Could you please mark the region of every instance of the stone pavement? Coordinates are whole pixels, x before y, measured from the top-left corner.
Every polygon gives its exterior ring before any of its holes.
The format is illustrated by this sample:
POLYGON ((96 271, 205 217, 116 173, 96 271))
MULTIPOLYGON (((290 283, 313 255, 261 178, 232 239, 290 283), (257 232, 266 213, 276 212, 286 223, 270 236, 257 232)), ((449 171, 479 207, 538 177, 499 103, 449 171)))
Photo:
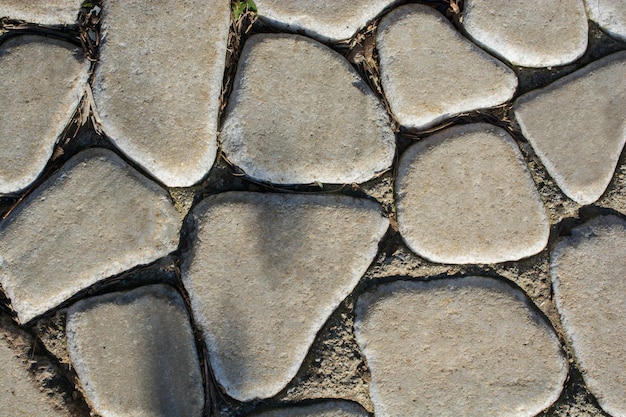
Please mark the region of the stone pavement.
POLYGON ((626 155, 626 16, 622 0, 517 1, 327 1, 223 0, 95 1, 57 0, 35 5, 1 0, 0 17, 0 416, 173 416, 346 417, 379 416, 626 416, 626 155))

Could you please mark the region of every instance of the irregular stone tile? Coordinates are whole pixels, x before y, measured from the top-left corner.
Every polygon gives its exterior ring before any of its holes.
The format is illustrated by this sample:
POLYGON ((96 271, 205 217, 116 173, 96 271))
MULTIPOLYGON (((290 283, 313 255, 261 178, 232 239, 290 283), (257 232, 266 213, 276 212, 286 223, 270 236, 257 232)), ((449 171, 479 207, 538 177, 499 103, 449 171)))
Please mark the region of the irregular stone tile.
POLYGON ((517 79, 513 71, 461 36, 444 16, 426 5, 412 4, 397 8, 383 18, 378 28, 377 47, 380 54, 380 69, 381 81, 390 107, 400 124, 408 128, 425 129, 455 114, 494 106, 509 100, 514 94, 517 84, 517 79))
POLYGON ((622 0, 585 0, 586 8, 589 18, 598 24, 601 28, 612 36, 617 38, 622 41, 626 41, 626 9, 622 0))
POLYGON ((34 181, 44 168, 52 154, 55 143, 69 121, 82 96, 87 81, 89 64, 84 58, 79 48, 69 43, 39 36, 19 36, 8 40, 0 46, 0 126, 0 193, 11 193, 19 191, 34 181))
POLYGON ((623 392, 626 385, 626 288, 626 260, 626 222, 616 216, 606 216, 596 218, 572 230, 571 236, 563 238, 558 242, 552 255, 551 269, 556 305, 561 315, 563 326, 570 340, 587 386, 604 410, 614 416, 626 416, 626 397, 623 392))
POLYGON ((163 0, 155 1, 132 0, 128 1, 108 1, 104 3, 102 28, 104 38, 100 47, 100 64, 97 68, 93 93, 104 131, 123 152, 168 186, 173 187, 191 186, 203 178, 213 164, 217 149, 216 136, 220 103, 219 99, 224 71, 227 39, 230 22, 230 2, 221 0, 189 0, 182 2, 175 0, 163 0))
POLYGON ((376 255, 378 243, 388 227, 388 220, 382 217, 379 206, 371 201, 336 195, 265 194, 242 192, 229 192, 205 199, 192 210, 191 218, 197 230, 192 236, 189 250, 183 255, 182 278, 190 296, 195 318, 204 333, 216 379, 230 396, 242 401, 273 396, 281 390, 295 375, 317 333, 332 312, 353 289, 376 255))
POLYGON ((512 417, 535 416, 558 398, 567 374, 567 366, 555 333, 522 292, 498 280, 480 276, 429 281, 397 282, 381 286, 372 293, 366 294, 357 301, 355 326, 356 338, 367 360, 372 376, 370 391, 377 417, 394 416, 479 416, 508 416, 512 417))
POLYGON ((242 53, 233 92, 229 100, 220 139, 225 153, 230 161, 242 168, 250 176, 260 180, 283 184, 310 183, 359 183, 369 180, 377 173, 390 167, 394 158, 395 140, 385 109, 360 76, 345 58, 322 44, 299 35, 261 34, 249 38, 242 53))
MULTIPOLYGON (((33 2, 21 0, 3 0, 0 4, 0 17, 7 17, 18 20, 23 20, 27 22, 45 25, 69 25, 76 24, 78 15, 83 0, 47 0, 44 2, 33 2)), ((34 80, 35 76, 29 79, 34 80)))
POLYGON ((419 255, 434 262, 459 264, 470 263, 493 263, 516 260, 536 254, 546 246, 549 235, 549 223, 541 200, 515 141, 503 129, 483 123, 450 127, 411 146, 400 159, 396 188, 398 204, 397 209, 399 229, 409 248, 419 255))
POLYGON ((64 167, 23 200, 20 204, 0 225, 0 281, 20 319, 24 323, 56 306, 80 290, 102 279, 122 272, 140 264, 147 264, 177 249, 180 219, 166 191, 138 173, 112 152, 104 149, 89 149, 79 154, 66 163, 64 167))
POLYGON ((572 74, 568 75, 544 88, 527 93, 516 100, 514 107, 515 115, 524 134, 550 174, 564 193, 579 204, 590 204, 600 197, 610 182, 626 140, 626 129, 624 125, 624 109, 626 105, 626 52, 620 52, 599 60, 572 74))
POLYGON ((326 401, 326 402, 302 406, 296 406, 280 409, 276 409, 262 412, 251 415, 251 417, 367 417, 368 413, 359 405, 352 402, 336 400, 326 401))
POLYGON ((515 65, 529 67, 546 67, 564 65, 574 61, 583 55, 587 47, 588 33, 587 18, 583 0, 545 0, 540 4, 532 0, 521 0, 513 2, 494 0, 467 0, 464 4, 462 24, 468 35, 478 44, 515 65))

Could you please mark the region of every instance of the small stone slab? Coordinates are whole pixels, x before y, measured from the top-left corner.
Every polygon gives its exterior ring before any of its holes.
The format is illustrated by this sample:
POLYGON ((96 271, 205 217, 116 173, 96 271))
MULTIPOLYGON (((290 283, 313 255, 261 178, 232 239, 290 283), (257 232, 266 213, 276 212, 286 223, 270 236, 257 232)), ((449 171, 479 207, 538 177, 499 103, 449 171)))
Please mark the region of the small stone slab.
POLYGON ((181 221, 166 191, 137 172, 111 151, 93 148, 82 152, 71 159, 59 171, 23 200, 0 225, 0 282, 23 324, 63 302, 77 292, 100 280, 142 264, 147 264, 177 249, 181 221))
POLYGON ((188 314, 181 296, 171 287, 164 285, 152 285, 121 293, 113 293, 91 298, 78 302, 68 310, 67 323, 67 340, 69 353, 83 390, 96 413, 104 417, 134 417, 201 416, 204 403, 204 392, 198 354, 188 314))
POLYGON ((562 191, 570 198, 580 204, 590 204, 597 200, 603 193, 610 182, 626 140, 626 130, 624 126, 624 109, 626 105, 626 52, 619 52, 597 61, 572 74, 568 75, 544 88, 527 93, 516 100, 514 110, 522 132, 562 191))
POLYGON ((587 47, 588 35, 588 24, 583 0, 543 0, 540 5, 534 0, 503 1, 499 0, 467 0, 464 4, 462 24, 468 35, 481 46, 515 65, 529 67, 546 67, 564 65, 574 61, 583 55, 587 47))
POLYGON ((516 260, 536 254, 546 246, 549 235, 549 224, 542 202, 516 143, 503 129, 483 123, 450 127, 411 146, 400 159, 396 188, 398 205, 397 211, 400 232, 410 249, 419 255, 433 262, 458 264, 473 263, 493 263, 516 260))
POLYGON ((623 0, 585 0, 586 8, 589 18, 595 22, 606 32, 610 35, 626 42, 626 8, 624 5, 623 0))
POLYGON ((552 255, 551 271, 557 308, 561 315, 563 326, 570 340, 587 386, 604 410, 614 416, 626 416, 626 399, 624 388, 626 384, 626 280, 626 221, 616 216, 602 216, 594 219, 572 230, 571 236, 562 238, 557 244, 552 255))
POLYGON ((480 276, 415 282, 402 281, 380 286, 373 292, 360 297, 356 307, 355 331, 357 340, 367 360, 372 376, 370 391, 376 417, 399 416, 467 417, 500 416, 535 416, 558 398, 567 374, 567 366, 554 331, 522 292, 498 280, 480 276))
POLYGON ((279 34, 259 34, 249 38, 244 47, 237 72, 233 93, 230 97, 220 138, 225 153, 229 160, 255 179, 281 184, 314 183, 361 183, 392 166, 395 148, 395 139, 389 123, 389 118, 382 105, 364 81, 344 57, 322 44, 302 36, 279 34))
POLYGON ((380 54, 380 74, 383 87, 392 111, 401 125, 409 128, 422 129, 430 127, 455 114, 499 105, 512 97, 517 86, 517 78, 512 70, 489 55, 460 35, 445 17, 430 7, 416 3, 397 8, 383 18, 377 31, 377 47, 380 54))
POLYGON ((262 412, 251 415, 250 417, 369 417, 365 409, 356 403, 345 401, 335 400, 304 406, 294 406, 286 408, 276 409, 262 412))
MULTIPOLYGON (((36 2, 21 0, 3 0, 0 3, 0 17, 6 17, 17 20, 23 20, 27 22, 45 25, 76 25, 78 14, 83 0, 47 0, 44 2, 36 2)), ((50 66, 60 72, 63 73, 58 67, 50 66)), ((28 79, 34 81, 36 76, 33 75, 28 79)))
POLYGON ((103 39, 100 49, 100 63, 97 67, 93 93, 102 125, 107 136, 126 154, 167 186, 184 187, 194 185, 207 174, 215 159, 217 148, 216 141, 220 95, 224 73, 227 40, 230 23, 230 2, 222 0, 192 0, 182 3, 175 0, 148 2, 141 0, 105 1, 103 11, 103 39))
POLYGON ((279 392, 295 376, 317 333, 333 311, 354 288, 376 255, 379 241, 387 230, 388 220, 381 215, 380 207, 372 201, 335 195, 266 194, 242 192, 228 192, 204 200, 193 209, 191 218, 197 231, 193 233, 190 248, 183 254, 182 277, 190 296, 194 315, 205 336, 212 367, 217 380, 231 397, 241 401, 270 397, 279 392))
POLYGON ((0 194, 18 192, 33 182, 41 173, 52 154, 55 143, 69 121, 82 96, 87 81, 89 64, 84 58, 80 49, 69 43, 39 36, 18 36, 3 43, 0 47, 0 194))

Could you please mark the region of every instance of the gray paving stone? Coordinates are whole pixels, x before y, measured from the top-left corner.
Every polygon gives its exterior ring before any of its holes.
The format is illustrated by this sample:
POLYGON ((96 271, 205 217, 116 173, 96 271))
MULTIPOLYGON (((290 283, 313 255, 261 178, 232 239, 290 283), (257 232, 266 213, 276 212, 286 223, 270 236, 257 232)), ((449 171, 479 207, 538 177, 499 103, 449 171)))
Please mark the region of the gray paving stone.
POLYGON ((523 293, 498 280, 479 276, 428 281, 398 282, 381 286, 373 292, 363 296, 357 301, 355 328, 357 340, 367 360, 372 376, 370 391, 377 417, 396 416, 434 416, 439 417, 502 416, 519 417, 536 415, 558 398, 567 374, 567 364, 562 354, 557 337, 549 325, 530 303, 523 293))
POLYGON ((626 8, 624 5, 623 0, 585 0, 586 8, 589 18, 595 22, 605 31, 610 35, 617 38, 622 41, 626 41, 626 8))
POLYGON ((539 4, 533 0, 503 1, 495 0, 467 0, 464 4, 462 25, 469 36, 478 44, 515 65, 529 67, 546 67, 564 65, 574 61, 583 55, 587 47, 588 33, 587 18, 583 0, 545 0, 539 4))
POLYGON ((624 127, 624 109, 626 105, 626 52, 620 52, 599 60, 570 75, 566 76, 544 88, 527 93, 516 100, 513 110, 523 132, 550 174, 564 193, 579 204, 589 204, 597 200, 603 193, 610 182, 626 140, 626 131, 624 127))
POLYGON ((363 80, 345 58, 324 45, 299 35, 261 34, 249 38, 242 53, 233 92, 229 100, 220 139, 226 156, 253 178, 281 184, 312 183, 359 183, 369 180, 377 173, 390 167, 394 158, 395 141, 388 117, 382 105, 363 80))
POLYGON ((11 193, 19 191, 33 182, 42 171, 52 154, 54 145, 71 117, 83 94, 87 79, 89 64, 83 57, 80 49, 68 43, 39 36, 19 36, 8 40, 0 46, 0 126, 0 193, 11 193))
POLYGON ((445 17, 432 8, 424 5, 412 4, 397 8, 383 18, 378 28, 377 47, 380 54, 380 67, 381 81, 390 107, 400 124, 406 127, 420 129, 430 127, 455 114, 494 106, 509 100, 514 94, 517 84, 517 79, 513 71, 461 36, 445 17))
POLYGON ((21 0, 3 0, 0 4, 0 17, 7 17, 18 20, 45 25, 69 25, 76 24, 79 10, 83 0, 47 0, 44 2, 36 2, 21 0))
POLYGON ((214 162, 217 148, 216 140, 220 94, 224 72, 227 39, 230 22, 230 3, 222 0, 190 0, 183 3, 175 0, 145 1, 105 1, 103 12, 103 40, 100 49, 100 64, 97 68, 93 94, 104 131, 123 152, 168 186, 175 187, 191 186, 203 178, 214 162))
POLYGON ((337 306, 353 289, 376 255, 379 241, 387 230, 388 222, 381 214, 379 206, 372 201, 334 195, 263 194, 242 192, 229 192, 205 199, 193 209, 191 216, 197 230, 190 243, 190 248, 183 256, 182 274, 184 284, 190 295, 195 318, 205 334, 213 370, 218 381, 230 396, 242 401, 273 396, 293 378, 320 328, 337 306))
POLYGON ((368 417, 367 412, 358 404, 346 401, 332 400, 326 402, 303 406, 295 406, 284 408, 266 411, 254 414, 250 417, 368 417))
POLYGON ((571 236, 562 238, 557 244, 552 255, 551 268, 556 304, 561 315, 563 326, 571 342, 588 388, 595 396, 602 408, 613 416, 626 416, 626 397, 623 392, 626 385, 626 317, 625 313, 626 299, 626 221, 615 216, 602 216, 594 219, 572 230, 571 236))
POLYGON ((536 254, 546 246, 549 235, 549 224, 544 207, 516 143, 503 129, 485 123, 479 123, 449 128, 420 141, 408 149, 400 160, 396 185, 398 222, 400 231, 409 248, 419 255, 434 262, 459 264, 470 263, 493 263, 516 260, 536 254))
POLYGON ((0 281, 20 319, 24 323, 56 306, 78 291, 100 280, 142 264, 147 264, 175 250, 179 241, 180 219, 167 192, 141 175, 110 151, 102 149, 90 149, 80 153, 65 164, 59 171, 23 200, 0 225, 0 281))
POLYGON ((198 354, 188 314, 181 296, 171 287, 164 285, 153 285, 122 293, 113 293, 91 298, 78 302, 69 309, 67 319, 68 348, 73 366, 80 379, 82 387, 95 412, 104 417, 184 417, 201 416, 204 403, 204 392, 198 354))

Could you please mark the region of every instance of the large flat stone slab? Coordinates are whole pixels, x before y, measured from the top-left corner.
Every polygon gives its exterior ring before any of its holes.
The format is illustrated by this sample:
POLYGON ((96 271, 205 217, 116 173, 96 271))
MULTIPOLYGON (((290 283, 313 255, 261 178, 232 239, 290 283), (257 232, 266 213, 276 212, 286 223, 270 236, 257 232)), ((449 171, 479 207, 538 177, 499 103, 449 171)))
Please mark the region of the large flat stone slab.
POLYGON ((572 74, 568 75, 544 88, 527 93, 516 100, 514 110, 522 132, 562 191, 570 198, 580 204, 589 204, 597 200, 603 193, 610 182, 626 140, 626 129, 624 123, 624 109, 626 105, 626 52, 619 52, 597 61, 572 74))
POLYGON ((322 44, 302 36, 279 34, 259 34, 249 38, 242 53, 232 95, 229 100, 220 139, 226 156, 250 176, 259 180, 282 184, 313 183, 359 183, 369 180, 377 173, 390 167, 394 158, 395 140, 385 109, 365 82, 344 57, 322 44))
POLYGON ((570 340, 587 386, 604 410, 614 416, 626 416, 626 397, 623 392, 626 385, 626 317, 625 313, 626 299, 626 221, 615 216, 602 216, 594 219, 572 230, 571 236, 562 238, 557 244, 552 255, 551 270, 556 304, 562 318, 563 326, 570 340))
POLYGON ((610 35, 622 41, 626 41, 626 9, 622 0, 585 0, 586 8, 589 18, 595 22, 605 31, 610 35))
POLYGON ((45 25, 69 25, 76 24, 79 11, 83 0, 47 0, 44 2, 36 2, 21 0, 3 0, 0 4, 0 17, 7 17, 18 20, 45 25))
POLYGON ((191 219, 196 230, 183 257, 182 274, 184 284, 190 295, 195 318, 204 333, 216 379, 230 396, 242 401, 273 396, 281 390, 296 374, 317 333, 332 312, 353 289, 376 255, 379 241, 387 230, 388 220, 383 217, 377 204, 368 200, 332 195, 265 194, 241 192, 229 192, 205 199, 192 210, 191 219))
POLYGON ((396 187, 399 230, 410 249, 419 255, 434 262, 459 264, 470 263, 493 263, 516 260, 539 253, 546 245, 549 235, 549 223, 539 195, 515 141, 502 129, 488 124, 478 123, 450 128, 433 135, 413 145, 400 158, 396 187))
POLYGON ((447 19, 432 8, 425 5, 411 4, 395 9, 381 20, 377 34, 377 47, 380 54, 380 74, 383 87, 392 111, 401 125, 411 128, 422 129, 432 126, 455 114, 499 105, 512 97, 517 86, 517 79, 512 70, 486 53, 459 34, 447 19))
POLYGON ((100 280, 142 264, 147 264, 175 250, 179 241, 180 219, 166 191, 137 172, 111 151, 93 148, 82 152, 71 159, 59 171, 23 200, 20 204, 0 225, 0 281, 20 319, 24 323, 56 306, 77 292, 100 280))
POLYGON ((97 67, 93 94, 104 131, 121 150, 167 186, 174 187, 190 186, 199 181, 207 174, 215 159, 217 147, 216 141, 220 95, 224 71, 227 39, 230 22, 230 2, 221 0, 190 0, 182 3, 175 0, 144 1, 132 0, 128 1, 105 1, 103 11, 103 40, 100 47, 100 63, 97 67))
POLYGON ((294 406, 285 408, 269 410, 251 415, 250 417, 367 417, 368 413, 358 404, 346 401, 332 400, 326 402, 300 406, 294 406))
POLYGON ((499 416, 520 417, 535 416, 558 398, 567 374, 567 366, 554 331, 521 291, 495 279, 479 277, 469 277, 416 282, 397 282, 381 286, 374 291, 361 297, 357 302, 355 328, 357 340, 367 360, 372 376, 370 391, 377 417, 398 416, 468 417, 499 416))
POLYGON ((44 168, 52 154, 55 143, 69 121, 82 96, 87 81, 89 64, 84 58, 80 48, 65 42, 39 36, 19 36, 8 40, 0 46, 0 128, 0 194, 18 192, 34 181, 44 168))

